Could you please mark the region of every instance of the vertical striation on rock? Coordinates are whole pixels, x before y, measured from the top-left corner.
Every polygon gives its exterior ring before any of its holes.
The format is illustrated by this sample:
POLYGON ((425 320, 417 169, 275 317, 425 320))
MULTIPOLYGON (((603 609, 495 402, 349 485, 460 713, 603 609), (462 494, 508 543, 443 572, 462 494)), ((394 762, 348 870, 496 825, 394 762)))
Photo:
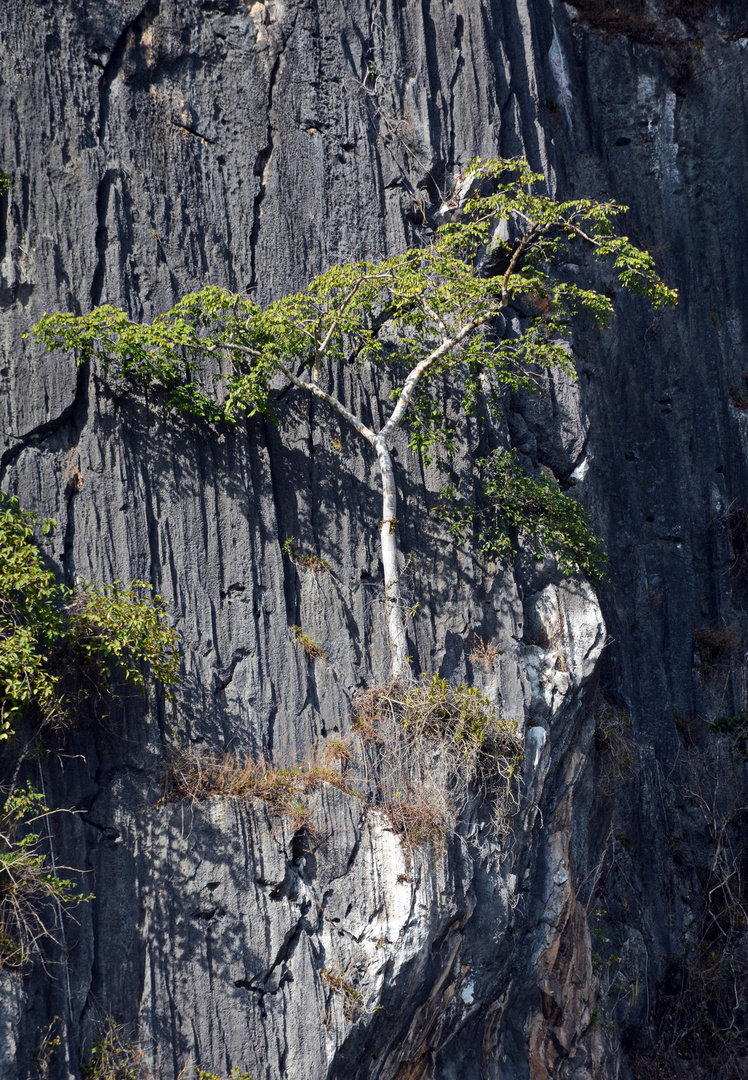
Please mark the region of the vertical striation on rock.
POLYGON ((628 3, 606 20, 595 5, 544 0, 201 0, 51 0, 0 8, 0 169, 12 182, 0 201, 0 483, 26 506, 58 519, 49 558, 65 581, 147 578, 170 600, 183 639, 184 677, 173 705, 153 693, 116 704, 100 726, 71 732, 39 769, 51 805, 77 809, 54 824, 58 861, 84 869, 96 898, 67 923, 49 975, 1 973, 0 1070, 11 1080, 30 1080, 42 1033, 58 1016, 63 1045, 50 1062, 49 1078, 74 1077, 103 1015, 130 1025, 157 1076, 170 1080, 185 1068, 246 1069, 255 1080, 548 1080, 615 1080, 652 1037, 702 941, 722 835, 741 842, 728 816, 745 803, 745 765, 708 723, 744 714, 746 438, 746 95, 748 26, 738 4, 628 3), (466 473, 487 445, 509 445, 580 492, 611 552, 611 585, 598 591, 545 565, 489 571, 454 549, 428 510, 441 479, 398 446, 403 485, 402 550, 412 551, 413 643, 419 669, 478 684, 526 729, 522 805, 507 840, 491 836, 479 809, 443 850, 404 851, 384 816, 332 787, 312 796, 312 828, 295 828, 258 801, 160 805, 159 762, 173 741, 295 765, 327 736, 349 733, 354 693, 386 679, 388 656, 373 535, 380 511, 373 463, 314 403, 286 400, 281 428, 256 418, 220 436, 167 414, 157 401, 120 394, 23 336, 43 312, 114 303, 145 319, 211 281, 268 302, 338 261, 393 252, 427 238, 444 193, 470 157, 525 154, 560 195, 609 196, 631 206, 627 230, 654 253, 682 298, 677 313, 655 318, 642 302, 621 297, 615 329, 575 335, 579 383, 548 375, 536 397, 515 396, 495 431, 464 424, 457 469, 466 473), (333 573, 317 576, 283 557, 289 536, 331 562, 333 573), (307 627, 328 655, 310 665, 288 628, 307 627), (485 663, 475 652, 476 637, 497 647, 485 663))

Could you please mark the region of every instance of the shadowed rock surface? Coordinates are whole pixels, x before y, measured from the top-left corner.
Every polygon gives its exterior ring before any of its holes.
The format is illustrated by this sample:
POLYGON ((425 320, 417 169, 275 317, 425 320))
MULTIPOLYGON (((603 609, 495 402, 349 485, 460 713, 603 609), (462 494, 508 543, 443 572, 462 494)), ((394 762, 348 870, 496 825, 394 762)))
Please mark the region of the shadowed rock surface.
MULTIPOLYGON (((713 921, 726 931, 723 869, 742 840, 727 818, 746 802, 744 762, 706 723, 745 710, 746 534, 740 511, 748 502, 745 381, 748 22, 739 4, 625 6, 616 21, 590 5, 531 0, 266 0, 15 2, 0 7, 0 168, 12 181, 0 200, 1 486, 58 523, 49 557, 65 581, 146 578, 170 601, 181 633, 185 673, 173 703, 130 695, 98 723, 62 737, 56 752, 24 767, 53 805, 81 811, 55 820, 57 861, 83 869, 96 898, 68 920, 50 971, 2 975, 0 1072, 11 1080, 32 1078, 42 1031, 55 1019, 63 1040, 48 1077, 75 1077, 103 1015, 128 1024, 157 1076, 170 1080, 191 1065, 225 1074, 240 1066, 256 1080, 557 1080, 630 1078, 625 1058, 645 1051, 713 921), (611 197, 632 207, 625 229, 656 254, 665 277, 681 291, 677 311, 655 317, 644 302, 621 296, 613 329, 575 335, 579 383, 547 376, 537 397, 517 396, 494 431, 464 423, 457 471, 497 444, 577 487, 610 551, 612 583, 599 592, 546 566, 483 567, 456 549, 429 510, 442 479, 398 446, 402 551, 414 554, 406 591, 418 606, 409 629, 417 668, 481 686, 526 732, 522 807, 503 841, 481 826, 480 810, 442 850, 425 847, 408 856, 382 814, 330 786, 311 795, 312 827, 297 827, 262 804, 216 799, 196 805, 160 804, 159 767, 167 745, 225 748, 293 766, 329 735, 349 733, 354 692, 386 681, 388 659, 376 533, 380 510, 374 460, 317 404, 287 395, 278 428, 257 418, 219 434, 170 415, 160 401, 111 389, 93 372, 22 337, 43 312, 119 303, 137 318, 151 318, 189 291, 213 282, 270 301, 338 261, 394 252, 427 236, 445 191, 470 157, 525 154, 559 195, 611 197), (287 537, 330 561, 332 574, 314 574, 282 555, 287 537), (307 661, 290 626, 299 625, 323 645, 328 660, 307 661), (475 637, 498 649, 491 662, 479 662, 475 637), (719 628, 733 628, 720 650, 703 646, 719 628)), ((744 996, 734 1024, 748 1025, 744 996)))

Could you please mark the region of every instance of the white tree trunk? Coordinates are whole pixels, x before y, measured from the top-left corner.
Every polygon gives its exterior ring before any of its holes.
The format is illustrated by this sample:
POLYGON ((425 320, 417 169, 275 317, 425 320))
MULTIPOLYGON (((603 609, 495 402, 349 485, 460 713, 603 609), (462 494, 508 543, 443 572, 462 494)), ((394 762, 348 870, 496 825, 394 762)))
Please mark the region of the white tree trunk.
POLYGON ((384 576, 384 588, 385 606, 391 651, 391 675, 393 679, 409 679, 412 673, 407 648, 404 613, 400 593, 397 536, 397 492, 391 455, 384 439, 379 435, 374 442, 381 474, 383 505, 380 534, 384 576))

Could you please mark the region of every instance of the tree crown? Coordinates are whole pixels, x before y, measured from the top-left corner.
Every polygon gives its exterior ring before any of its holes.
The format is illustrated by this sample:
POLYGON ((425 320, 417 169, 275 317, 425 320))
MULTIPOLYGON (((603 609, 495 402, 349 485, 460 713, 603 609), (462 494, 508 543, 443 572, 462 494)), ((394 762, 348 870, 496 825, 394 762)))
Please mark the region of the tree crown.
POLYGON ((603 290, 579 283, 579 261, 569 257, 574 245, 589 247, 595 258, 608 261, 624 287, 647 296, 656 308, 676 304, 676 294, 657 275, 651 255, 614 231, 614 219, 627 209, 615 203, 583 199, 559 202, 543 193, 544 179, 523 160, 472 161, 445 210, 452 219, 438 229, 433 242, 385 259, 336 265, 314 279, 305 290, 275 300, 265 308, 215 285, 186 296, 149 325, 135 323, 120 309, 106 304, 86 315, 46 314, 35 327, 36 336, 50 349, 59 347, 75 353, 80 363, 97 356, 106 371, 145 386, 164 388, 173 407, 210 422, 233 421, 244 415, 273 414, 273 387, 311 374, 316 383, 328 364, 388 365, 395 385, 429 359, 403 409, 415 416, 411 442, 422 450, 447 433, 442 411, 426 387, 444 369, 460 367, 460 407, 473 412, 480 397, 531 384, 531 369, 556 366, 573 371, 568 342, 572 317, 583 312, 602 325, 613 315, 612 301, 603 290), (490 321, 513 305, 526 315, 520 328, 500 337, 490 332, 490 321))

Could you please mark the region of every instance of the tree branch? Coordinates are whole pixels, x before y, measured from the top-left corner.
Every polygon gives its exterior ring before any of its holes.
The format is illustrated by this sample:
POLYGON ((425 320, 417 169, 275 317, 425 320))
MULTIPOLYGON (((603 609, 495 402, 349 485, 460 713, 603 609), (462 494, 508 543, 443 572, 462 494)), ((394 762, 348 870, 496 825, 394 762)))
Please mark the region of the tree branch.
POLYGON ((293 385, 300 389, 306 390, 327 404, 350 423, 370 444, 374 445, 377 437, 375 433, 349 410, 334 396, 322 390, 318 385, 306 381, 298 377, 284 363, 279 363, 279 369, 293 385))
POLYGON ((393 412, 379 434, 386 439, 400 423, 414 395, 418 383, 425 372, 437 361, 447 354, 464 340, 473 331, 488 321, 495 312, 491 310, 464 324, 456 334, 444 341, 425 358, 416 365, 408 375, 393 412))

